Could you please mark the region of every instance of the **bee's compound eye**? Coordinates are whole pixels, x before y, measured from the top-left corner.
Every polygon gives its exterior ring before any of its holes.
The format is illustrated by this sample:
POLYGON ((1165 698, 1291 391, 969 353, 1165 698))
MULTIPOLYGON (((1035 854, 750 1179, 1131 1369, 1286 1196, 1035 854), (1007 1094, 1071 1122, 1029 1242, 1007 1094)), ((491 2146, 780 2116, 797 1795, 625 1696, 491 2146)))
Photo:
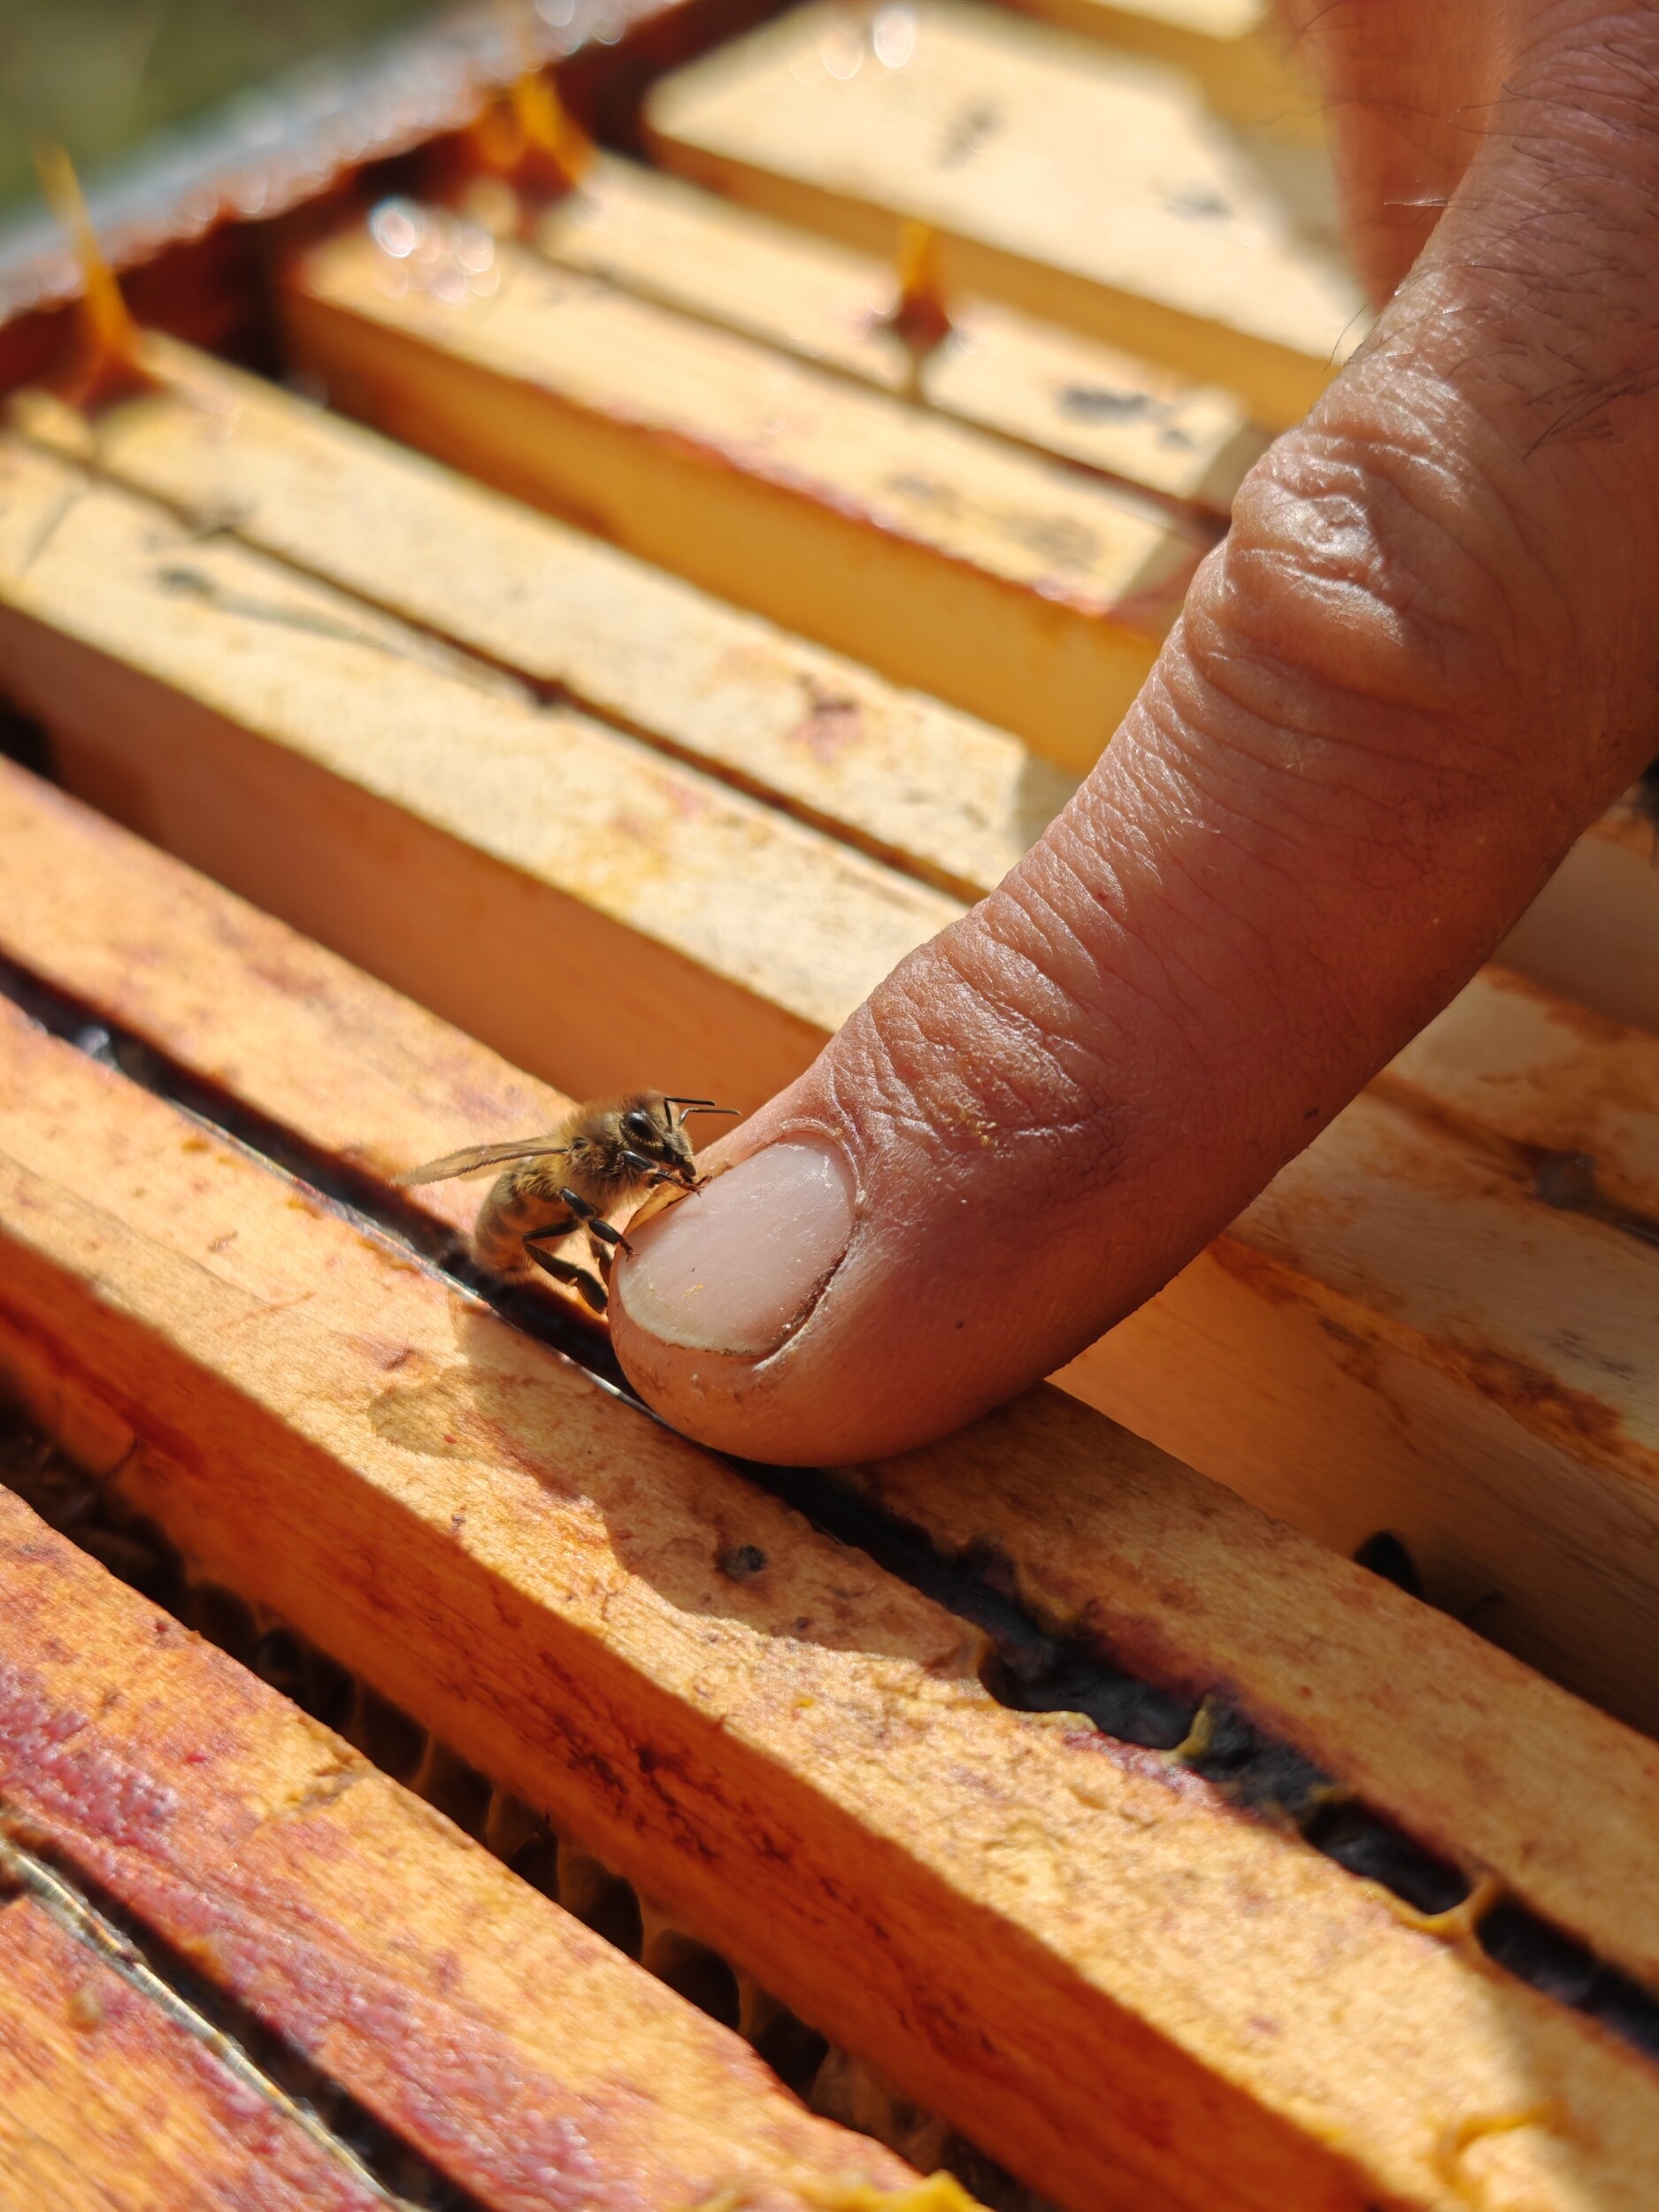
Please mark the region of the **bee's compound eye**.
POLYGON ((660 1135, 649 1115, 641 1110, 634 1109, 626 1113, 622 1118, 622 1130, 634 1142, 649 1144, 660 1142, 660 1135))

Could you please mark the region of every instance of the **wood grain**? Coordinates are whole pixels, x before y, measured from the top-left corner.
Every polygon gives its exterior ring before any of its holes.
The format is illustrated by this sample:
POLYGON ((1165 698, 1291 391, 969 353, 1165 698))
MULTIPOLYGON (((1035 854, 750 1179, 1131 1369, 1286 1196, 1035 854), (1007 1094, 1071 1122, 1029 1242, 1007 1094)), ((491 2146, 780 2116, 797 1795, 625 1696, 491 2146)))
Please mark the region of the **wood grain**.
POLYGON ((1049 2192, 1077 2206, 1443 2206, 1482 2182, 1542 2207, 1640 2205, 1659 2147, 1659 2084, 1645 2062, 1458 1946, 1405 1923, 1386 1899, 1289 1836, 1249 1822, 1069 1718, 1007 1712, 981 1690, 961 1626, 707 1457, 604 1398, 582 1377, 260 1166, 74 1052, 0 1015, 0 1203, 8 1356, 104 1398, 138 1439, 119 1484, 218 1578, 293 1619, 530 1802, 575 1829, 721 1947, 1049 2192), (717 1564, 734 1540, 757 1546, 767 1569, 733 1585, 717 1564))
MULTIPOLYGON (((1650 1481, 1639 1438, 1652 1424, 1652 1348, 1641 1338, 1653 1274, 1647 1250, 1599 1220, 1564 1215, 1531 1195, 1532 1161, 1563 1148, 1589 1148, 1606 1198, 1642 1213, 1655 1187, 1651 1041, 1604 1025, 1498 972, 1479 979, 1403 1056, 1387 1080, 1424 1112, 1363 1101, 1320 1147, 1205 1256, 1066 1372, 1065 1385, 1344 1554, 1382 1525, 1405 1536, 1440 1602, 1477 1611, 1481 1627, 1629 1717, 1648 1717, 1655 1597, 1650 1481), (1571 1296, 1633 1340, 1560 1346, 1548 1302, 1571 1296)), ((467 1040, 12 770, 0 777, 0 949, 318 1146, 381 1177, 457 1146, 549 1125, 565 1103, 467 1040), (264 978, 257 1018, 227 1026, 222 1010, 246 998, 249 969, 264 978), (310 1071, 349 1058, 352 1082, 319 1086, 310 1071), (82 886, 66 913, 60 884, 82 886)), ((477 1193, 435 1185, 413 1194, 439 1220, 464 1225, 477 1193)))
POLYGON ((898 288, 893 266, 695 189, 664 173, 602 156, 577 191, 555 203, 536 228, 537 246, 558 265, 597 277, 902 396, 914 390, 937 411, 1147 489, 1225 512, 1246 470, 1266 446, 1238 397, 1217 388, 1194 387, 1113 349, 985 300, 949 299, 949 336, 918 364, 890 323, 898 288))
POLYGON ((860 1490, 927 1531, 950 1557, 991 1549, 1009 1564, 1011 1588, 1054 1631, 1099 1641, 1127 1669, 1240 1701, 1271 1732, 1296 1744, 1415 1836, 1471 1873, 1489 1872, 1563 1924, 1599 1930, 1593 1939, 1650 1976, 1659 1957, 1659 1890, 1646 1866, 1659 1763, 1653 1742, 1594 1712, 1468 1631, 1194 1475, 1154 1447, 1111 1427, 1107 1446, 1087 1409, 1056 1391, 1033 1393, 944 1444, 853 1473, 860 1490), (1585 1784, 1599 1810, 1584 1819, 1585 1784))
POLYGON ((350 413, 795 631, 1009 729, 1065 769, 1092 766, 1152 664, 1202 548, 1156 508, 1113 486, 576 274, 437 212, 403 208, 345 233, 304 257, 290 273, 282 296, 290 354, 350 413))
POLYGON ((1502 967, 1486 970, 1391 1064, 1377 1087, 1384 1095, 1483 1141, 1512 1145, 1548 1202, 1560 1208, 1659 1225, 1659 1037, 1606 1018, 1502 967), (1563 1174, 1572 1156, 1581 1156, 1581 1177, 1563 1174))
POLYGON ((899 219, 927 221, 941 234, 941 270, 948 286, 988 296, 1241 395, 1256 419, 1280 429, 1304 413, 1365 329, 1362 294, 1333 249, 1298 226, 1323 214, 1320 193, 1267 174, 1207 111, 1196 86, 1179 73, 992 10, 924 4, 913 9, 914 41, 902 66, 882 63, 877 35, 818 0, 672 74, 652 90, 646 111, 650 146, 667 165, 771 213, 876 253, 891 254, 899 219))
MULTIPOLYGON (((202 2044, 24 1895, 0 1904, 0 2207, 6 2212, 387 2212, 391 2200, 311 2142, 301 2129, 238 2082, 202 2044)), ((7 1679, 10 1687, 17 1619, 7 1601, 7 1679)), ((22 1509, 0 1492, 0 1521, 12 1525, 22 1509)))
POLYGON ((1659 1724, 1659 1248, 1643 1234, 1549 1204, 1535 1182, 1536 1164, 1571 1127, 1605 1164, 1609 1197, 1653 1190, 1654 1116, 1628 1110, 1654 1059, 1642 1038, 1585 1036, 1570 1009, 1541 1011, 1535 1027, 1494 981, 1464 1015, 1441 1017, 1440 1039, 1467 1036, 1468 1052, 1437 1042, 1406 1056, 1410 1081, 1387 1079, 1352 1104, 1195 1263, 1066 1370, 1063 1379, 1094 1405, 1346 1552, 1381 1526, 1394 1529, 1417 1553, 1432 1593, 1511 1650, 1640 1726, 1659 1724))
POLYGON ((1117 49, 1146 55, 1197 78, 1210 105, 1234 122, 1264 129, 1299 143, 1320 142, 1324 117, 1317 87, 1279 28, 1272 0, 1019 0, 1026 12, 1117 49))
POLYGON ((178 511, 193 529, 213 528, 325 579, 788 810, 951 895, 971 900, 1001 879, 1069 798, 1075 782, 1008 735, 815 647, 278 388, 156 337, 145 357, 161 388, 88 419, 39 394, 19 396, 12 411, 35 441, 178 511))
POLYGON ((758 2212, 791 2212, 815 2186, 903 2188, 915 2176, 880 2147, 808 2115, 742 2044, 538 1893, 275 1692, 111 1578, 0 1490, 0 1582, 8 1633, 0 1688, 0 1790, 13 1818, 55 1856, 89 1878, 494 2212, 573 2204, 683 2212, 727 2192, 758 2212))
MULTIPOLYGON (((526 763, 524 740, 543 742, 534 710, 443 680, 395 627, 396 654, 357 637, 378 618, 219 541, 202 543, 112 491, 84 491, 32 558, 28 550, 78 479, 44 456, 19 454, 14 602, 51 617, 20 632, 13 679, 61 735, 80 787, 541 1072, 585 1094, 650 1079, 747 1106, 788 1078, 900 954, 957 909, 817 839, 810 874, 793 857, 810 833, 752 810, 771 876, 728 882, 719 811, 687 815, 654 786, 666 872, 639 868, 634 806, 601 779, 588 837, 564 842, 565 769, 526 763), (562 898, 526 906, 536 885, 492 864, 506 855, 531 858, 562 898), (157 574, 179 568, 211 582, 215 596, 156 590, 157 574), (217 710, 198 737, 178 713, 181 693, 217 710), (134 672, 179 672, 160 701, 133 684, 134 672), (103 645, 96 657, 64 658, 65 631, 103 645), (89 602, 80 578, 96 562, 105 583, 89 602), (558 979, 557 1023, 548 1020, 548 978, 558 979), (248 608, 291 608, 279 623, 248 608), (634 930, 598 934, 618 914, 634 930), (663 941, 683 916, 678 952, 663 941)), ((1390 1525, 1420 1551, 1434 1594, 1548 1672, 1641 1725, 1659 1725, 1659 1530, 1655 1527, 1655 1252, 1601 1222, 1561 1215, 1533 1194, 1534 1161, 1491 1144, 1481 1117, 1501 1087, 1474 1075, 1455 1111, 1417 1087, 1406 1118, 1380 1100, 1357 1104, 1210 1252, 1065 1372, 1067 1388, 1341 1549, 1390 1525), (1555 1303, 1567 1284, 1591 1325, 1563 1333, 1555 1303)), ((1563 1083, 1568 1024, 1554 1019, 1534 1088, 1563 1083)), ((1610 1096, 1624 1045, 1600 1042, 1589 1089, 1610 1096)), ((1586 1124, 1571 1148, 1614 1158, 1625 1141, 1586 1124)), ((1525 1142, 1559 1149, 1573 1113, 1525 1142)), ((461 1128, 432 1151, 496 1133, 461 1128)))
MULTIPOLYGON (((641 1881, 816 2016, 873 2028, 890 2071, 1021 2163, 1080 2203, 1116 2203, 1074 2135, 1115 2067, 1116 2036, 1069 1980, 1083 1954, 1113 1977, 1190 1973, 1183 2004, 1219 2028, 1233 1991, 1281 1992, 1286 2020, 1304 2015, 1280 1973, 1323 1980, 1306 1943, 1343 1960, 1354 1882, 1303 1894, 1293 1968, 1276 1965, 1277 1904, 1208 1922, 1210 1876, 1173 1872, 1164 1829, 1179 1818, 1201 1868, 1244 1847, 1235 1819, 1115 1764, 1092 1734, 989 1708, 962 1669, 953 1625, 695 1453, 595 1400, 554 1361, 453 1307, 301 1205, 256 1233, 244 1164, 203 1219, 158 1174, 168 1152, 128 1138, 148 1197, 104 1191, 111 1146, 62 1118, 63 1092, 35 1079, 13 1118, 73 1180, 100 1182, 75 1217, 125 1211, 133 1231, 99 1230, 99 1252, 127 1251, 149 1305, 130 1307, 125 1261, 88 1316, 68 1258, 43 1293, 62 1326, 30 1320, 37 1410, 76 1421, 88 1459, 136 1469, 142 1502, 241 1587, 255 1584, 531 1800, 557 1804, 641 1881), (252 1321, 185 1341, 167 1238, 211 1283, 234 1273, 252 1321), (357 1322, 339 1323, 342 1272, 373 1267, 372 1343, 401 1348, 352 1395, 357 1322), (148 1447, 176 1377, 205 1444, 182 1464, 148 1447), (668 1748, 691 1724, 674 1703, 689 1675, 697 1756, 641 1766, 609 1733, 668 1748), (758 1542, 772 1563, 758 1581, 726 1586, 707 1563, 735 1540, 758 1542), (1014 1921, 1071 1962, 1057 1977, 999 1948, 1014 1921), (1034 2076, 1017 2001, 1058 2008, 1034 2076), (1103 1896, 1160 1930, 1158 1942, 1108 1934, 1103 1896), (113 1378, 121 1402, 99 1437, 85 1402, 113 1378), (772 1762, 762 1800, 731 1795, 752 1755, 772 1762), (990 2003, 992 2088, 979 2078, 979 2001, 990 2003), (970 1893, 992 1912, 949 1961, 970 1893), (388 1389, 408 1407, 358 1425, 388 1389), (1165 1879, 1195 1901, 1171 1917, 1165 1879), (921 2016, 900 1989, 935 1993, 921 2016)), ((1654 1749, 1473 1637, 1053 1393, 1040 1393, 961 1438, 863 1478, 947 1548, 993 1545, 1042 1618, 1192 1687, 1225 1694, 1411 1829, 1637 1972, 1659 1978, 1659 1905, 1647 1869, 1659 1791, 1654 1749)), ((474 1133, 545 1123, 555 1102, 466 1040, 15 770, 3 773, 1 946, 280 1121, 381 1172, 474 1133)), ((1390 2078, 1394 1921, 1384 1905, 1357 1949, 1382 1975, 1319 2058, 1395 2118, 1414 2094, 1390 2078)), ((1203 2182, 1158 2178, 1131 2202, 1318 2202, 1302 2176, 1279 2199, 1199 2165, 1203 2182)), ((1233 2078, 1307 2082, 1308 2049, 1293 2026, 1294 2058, 1256 2027, 1225 2062, 1233 2078)), ((1455 1954, 1487 2014, 1475 2040, 1510 2032, 1514 1985, 1455 1954)), ((1248 1830, 1253 1882, 1308 1876, 1303 1850, 1248 1830)), ((76 1064, 72 1087, 125 1126, 103 1078, 76 1064)), ((1465 2110, 1462 2074, 1432 2091, 1434 2111, 1465 2110)), ((1419 2170, 1403 2201, 1455 2202, 1419 2170)), ((1411 2036, 1432 2065, 1444 2053, 1425 2016, 1411 2036)), ((1467 2062, 1461 2016, 1449 2062, 1467 2062)))
POLYGON ((655 1079, 663 1087, 751 1108, 794 1074, 900 957, 960 912, 957 903, 568 709, 538 706, 518 687, 354 602, 18 443, 0 449, 0 647, 9 694, 52 733, 65 778, 127 821, 471 1028, 539 1073, 563 1073, 588 1094, 655 1079))
MULTIPOLYGON (((304 936, 135 838, 65 794, 0 759, 0 952, 221 1092, 227 1099, 296 1134, 334 1161, 389 1186, 402 1171, 471 1141, 493 1141, 549 1127, 568 1107, 568 1098, 304 936)), ((468 1223, 480 1201, 479 1187, 444 1182, 410 1189, 404 1202, 432 1220, 457 1227, 468 1223)), ((114 1459, 90 1440, 77 1440, 73 1455, 111 1465, 114 1459)))
POLYGON ((1627 803, 1616 810, 1579 840, 1499 950, 1498 957, 1533 979, 1616 1021, 1659 1032, 1659 861, 1655 824, 1627 803))
MULTIPOLYGON (((968 900, 999 880, 1069 796, 1073 782, 1002 733, 918 695, 896 691, 854 664, 810 646, 267 385, 155 336, 149 360, 168 389, 88 421, 35 393, 12 402, 31 437, 178 508, 194 529, 225 532, 336 583, 711 768, 901 868, 968 900)), ((1584 837, 1502 949, 1509 965, 1615 1021, 1659 1031, 1659 879, 1652 825, 1624 804, 1584 837)))

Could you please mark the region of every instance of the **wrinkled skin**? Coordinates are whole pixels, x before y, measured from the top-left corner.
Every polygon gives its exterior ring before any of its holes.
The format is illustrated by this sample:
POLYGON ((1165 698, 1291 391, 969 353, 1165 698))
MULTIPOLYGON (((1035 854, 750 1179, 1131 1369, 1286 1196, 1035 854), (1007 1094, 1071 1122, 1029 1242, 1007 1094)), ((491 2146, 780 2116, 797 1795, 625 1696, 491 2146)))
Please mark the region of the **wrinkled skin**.
POLYGON ((623 1271, 618 1349, 648 1396, 694 1434, 762 1458, 860 1458, 936 1435, 1056 1366, 1152 1292, 1235 1214, 1476 969, 1581 831, 1659 750, 1659 6, 1500 0, 1298 0, 1296 25, 1328 93, 1356 257, 1382 311, 1375 332, 1303 425, 1278 442, 1252 474, 1143 693, 1074 803, 993 897, 898 968, 804 1077, 718 1148, 730 1162, 790 1133, 818 1133, 849 1160, 857 1200, 852 1243, 807 1317, 764 1356, 681 1348, 649 1333, 651 1235, 623 1271))

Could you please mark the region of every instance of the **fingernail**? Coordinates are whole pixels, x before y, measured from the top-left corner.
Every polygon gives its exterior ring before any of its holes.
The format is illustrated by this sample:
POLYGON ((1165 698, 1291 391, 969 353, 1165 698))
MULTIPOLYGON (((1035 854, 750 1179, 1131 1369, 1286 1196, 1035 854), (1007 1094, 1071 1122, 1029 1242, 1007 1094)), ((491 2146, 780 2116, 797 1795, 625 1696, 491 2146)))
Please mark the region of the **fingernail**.
POLYGON ((632 1322, 668 1344, 751 1359, 774 1349, 806 1316, 848 1247, 854 1223, 854 1194, 850 1168, 839 1151, 819 1142, 780 1142, 749 1157, 649 1224, 637 1238, 634 1255, 618 1269, 617 1292, 632 1322))

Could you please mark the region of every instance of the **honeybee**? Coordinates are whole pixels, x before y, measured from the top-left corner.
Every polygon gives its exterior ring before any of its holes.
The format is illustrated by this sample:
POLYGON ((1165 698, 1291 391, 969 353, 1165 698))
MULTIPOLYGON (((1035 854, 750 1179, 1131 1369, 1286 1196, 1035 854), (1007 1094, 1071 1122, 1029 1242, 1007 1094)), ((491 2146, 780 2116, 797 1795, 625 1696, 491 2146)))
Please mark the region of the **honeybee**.
POLYGON ((661 1185, 692 1191, 699 1180, 684 1124, 692 1115, 736 1113, 710 1101, 640 1092, 576 1106, 557 1127, 546 1134, 464 1148, 398 1177, 407 1187, 452 1179, 511 1163, 484 1200, 473 1232, 473 1249, 481 1265, 497 1274, 516 1273, 527 1261, 579 1293, 593 1311, 603 1314, 608 1302, 607 1283, 615 1248, 630 1249, 625 1235, 603 1217, 621 1204, 661 1185), (585 1229, 595 1272, 549 1248, 585 1229))

